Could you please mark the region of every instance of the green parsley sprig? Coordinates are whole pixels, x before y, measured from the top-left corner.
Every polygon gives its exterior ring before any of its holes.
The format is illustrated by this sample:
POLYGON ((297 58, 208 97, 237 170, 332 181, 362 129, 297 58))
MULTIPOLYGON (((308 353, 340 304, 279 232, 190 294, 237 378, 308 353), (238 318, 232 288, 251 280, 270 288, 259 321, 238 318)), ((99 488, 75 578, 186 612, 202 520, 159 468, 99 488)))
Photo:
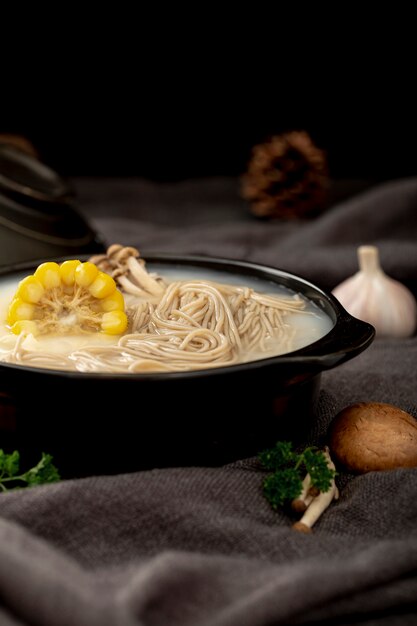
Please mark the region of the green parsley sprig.
POLYGON ((325 454, 316 447, 309 447, 299 454, 294 451, 291 442, 283 441, 277 443, 274 448, 261 452, 258 457, 263 466, 272 473, 267 476, 263 482, 263 492, 271 507, 276 510, 287 502, 298 498, 302 492, 303 486, 302 482, 304 475, 308 473, 311 479, 311 487, 322 493, 327 492, 330 488, 336 472, 329 467, 325 454))
POLYGON ((10 454, 6 453, 0 448, 0 491, 5 491, 25 487, 30 487, 42 484, 55 482, 60 480, 59 472, 52 462, 52 456, 48 454, 43 453, 39 462, 33 467, 23 473, 20 473, 20 455, 18 451, 15 451, 10 454))

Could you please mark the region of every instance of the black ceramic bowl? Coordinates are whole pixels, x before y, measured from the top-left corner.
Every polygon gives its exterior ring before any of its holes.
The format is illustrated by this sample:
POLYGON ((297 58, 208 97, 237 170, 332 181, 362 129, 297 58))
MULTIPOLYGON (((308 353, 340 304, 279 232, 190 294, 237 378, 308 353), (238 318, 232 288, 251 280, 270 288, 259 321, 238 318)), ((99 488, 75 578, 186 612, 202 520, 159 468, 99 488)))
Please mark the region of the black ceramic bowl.
MULTIPOLYGON (((301 440, 313 420, 321 372, 339 365, 355 356, 369 346, 375 336, 373 327, 350 316, 332 296, 306 280, 283 271, 255 264, 211 258, 158 256, 146 258, 149 270, 211 271, 225 272, 230 283, 237 277, 259 282, 259 289, 267 291, 270 284, 280 284, 304 295, 326 312, 333 322, 333 329, 321 339, 299 350, 280 356, 215 369, 173 373, 123 374, 88 374, 34 368, 0 363, 2 408, 0 414, 0 448, 18 446, 28 462, 36 459, 42 450, 51 453, 64 476, 120 472, 159 466, 180 465, 214 465, 249 456, 283 438, 301 440)), ((17 277, 17 270, 2 271, 3 276, 17 277)))

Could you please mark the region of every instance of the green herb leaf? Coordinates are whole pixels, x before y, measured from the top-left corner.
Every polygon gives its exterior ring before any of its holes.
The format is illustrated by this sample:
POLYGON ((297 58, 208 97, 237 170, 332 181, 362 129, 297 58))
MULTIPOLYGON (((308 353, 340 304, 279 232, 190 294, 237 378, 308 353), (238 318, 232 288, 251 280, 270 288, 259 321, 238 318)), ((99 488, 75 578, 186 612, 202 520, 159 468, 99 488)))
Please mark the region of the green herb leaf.
POLYGON ((299 496, 302 490, 302 482, 297 472, 294 468, 285 468, 277 471, 266 478, 263 484, 264 494, 273 509, 276 509, 284 504, 287 500, 291 500, 299 496))
POLYGON ((52 463, 52 456, 48 454, 42 453, 41 459, 36 466, 32 468, 22 475, 27 482, 29 486, 59 481, 60 477, 57 468, 52 463))
POLYGON ((20 456, 18 450, 8 455, 0 448, 0 490, 5 491, 8 489, 15 489, 27 486, 32 486, 41 484, 54 482, 60 480, 59 472, 52 462, 52 456, 48 454, 43 453, 41 458, 37 465, 25 472, 19 475, 19 466, 20 456), (25 483, 23 485, 18 483, 25 483))
POLYGON ((7 476, 12 476, 16 475, 19 471, 20 459, 20 455, 18 451, 15 451, 9 455, 5 455, 4 471, 7 476))
POLYGON ((292 442, 283 441, 281 442, 277 442, 274 448, 266 450, 260 453, 258 458, 266 469, 274 471, 282 468, 298 458, 296 454, 292 450, 292 442))
POLYGON ((306 449, 304 452, 304 464, 308 473, 310 474, 312 486, 316 487, 319 491, 324 492, 328 491, 331 486, 331 482, 335 475, 335 471, 328 467, 326 457, 321 450, 314 451, 310 449, 306 449))

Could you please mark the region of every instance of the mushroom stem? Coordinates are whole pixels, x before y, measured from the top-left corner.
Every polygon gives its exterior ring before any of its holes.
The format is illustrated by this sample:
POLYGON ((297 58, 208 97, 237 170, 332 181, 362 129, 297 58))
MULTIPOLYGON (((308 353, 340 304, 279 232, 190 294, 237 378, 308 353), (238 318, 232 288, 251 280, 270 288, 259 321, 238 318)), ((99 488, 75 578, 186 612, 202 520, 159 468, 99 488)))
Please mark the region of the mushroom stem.
POLYGON ((298 513, 304 513, 309 505, 312 501, 314 496, 310 492, 311 483, 311 479, 310 474, 307 473, 302 483, 302 491, 300 495, 291 502, 291 506, 292 510, 298 513))
POLYGON ((334 498, 336 499, 336 495, 337 489, 334 483, 331 488, 325 493, 321 493, 314 498, 306 510, 303 516, 298 522, 310 528, 311 528, 324 511, 329 505, 334 498))
POLYGON ((139 285, 141 287, 153 295, 160 295, 163 291, 163 289, 148 273, 137 260, 137 259, 131 256, 127 260, 127 266, 132 276, 139 285))
POLYGON ((116 279, 126 293, 129 293, 137 296, 146 298, 149 294, 129 280, 126 276, 122 275, 118 275, 116 279))
MULTIPOLYGON (((339 499, 339 492, 334 479, 332 479, 329 490, 325 492, 320 492, 317 496, 313 497, 311 502, 307 507, 301 519, 293 525, 293 529, 302 532, 310 532, 312 527, 317 520, 328 506, 329 506, 333 499, 339 499)), ((329 468, 335 470, 335 466, 330 456, 328 447, 326 447, 324 453, 327 460, 327 464, 329 468)))

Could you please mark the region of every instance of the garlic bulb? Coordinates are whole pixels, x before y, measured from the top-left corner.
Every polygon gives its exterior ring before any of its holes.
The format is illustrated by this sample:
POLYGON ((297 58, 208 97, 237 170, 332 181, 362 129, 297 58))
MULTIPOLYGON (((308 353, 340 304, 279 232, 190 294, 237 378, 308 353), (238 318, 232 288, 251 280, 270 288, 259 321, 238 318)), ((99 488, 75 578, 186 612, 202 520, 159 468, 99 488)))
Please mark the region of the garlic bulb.
POLYGON ((374 246, 360 246, 358 250, 359 272, 344 281, 332 291, 335 296, 350 314, 373 325, 378 336, 393 337, 407 337, 412 335, 416 329, 417 319, 417 303, 411 292, 401 283, 388 277, 383 271, 379 263, 378 249, 374 246))

